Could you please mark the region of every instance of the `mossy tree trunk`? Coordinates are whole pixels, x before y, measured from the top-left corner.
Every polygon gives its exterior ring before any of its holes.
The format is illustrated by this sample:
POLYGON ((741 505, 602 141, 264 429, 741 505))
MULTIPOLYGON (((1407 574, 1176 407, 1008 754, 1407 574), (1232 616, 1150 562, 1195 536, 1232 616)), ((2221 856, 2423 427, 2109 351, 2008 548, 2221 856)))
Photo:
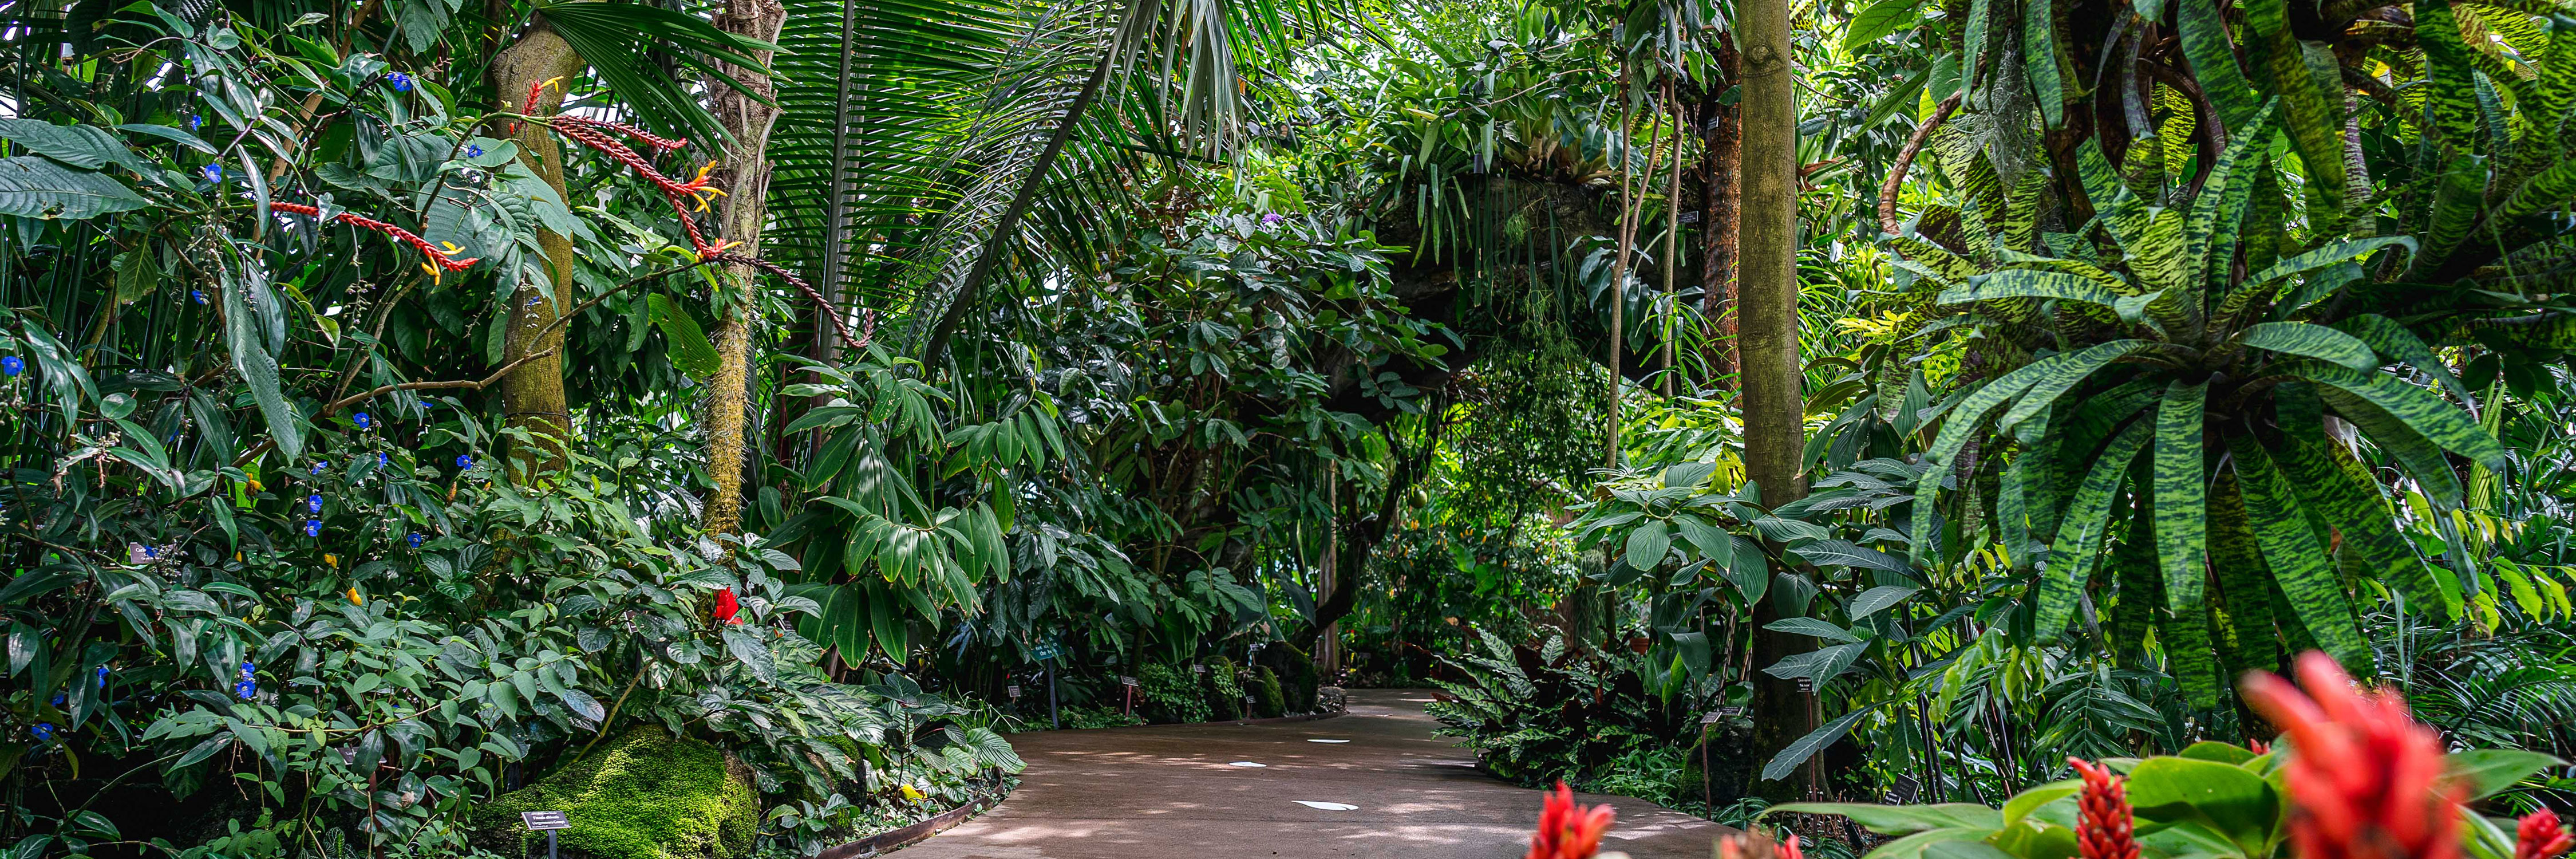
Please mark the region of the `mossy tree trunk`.
MULTIPOLYGON (((712 534, 739 532, 744 498, 747 423, 751 405, 748 394, 751 334, 757 322, 753 267, 726 263, 719 272, 720 294, 715 298, 718 318, 712 338, 720 359, 719 372, 709 381, 704 424, 707 437, 708 472, 714 487, 703 512, 703 527, 712 534)), ((744 83, 750 93, 710 80, 716 114, 732 139, 715 174, 716 185, 725 188, 718 235, 735 244, 732 253, 758 257, 770 168, 765 157, 766 143, 779 111, 763 99, 774 99, 774 86, 761 70, 726 65, 724 71, 744 83)), ((717 29, 774 44, 787 14, 779 0, 732 0, 714 20, 717 29)), ((766 66, 771 52, 755 51, 749 56, 766 66)))
MULTIPOLYGON (((1739 346, 1746 476, 1758 483, 1761 503, 1773 507, 1800 498, 1805 492, 1801 462, 1804 444, 1802 375, 1798 350, 1798 288, 1796 268, 1797 109, 1788 0, 1743 0, 1738 4, 1737 34, 1742 76, 1741 188, 1739 346)), ((1789 681, 1757 672, 1753 710, 1758 715, 1754 738, 1757 767, 1814 727, 1811 696, 1789 681)), ((1763 628, 1779 617, 1767 599, 1754 608, 1754 664, 1757 668, 1814 648, 1806 638, 1763 628)), ((1805 769, 1769 786, 1775 798, 1800 800, 1815 787, 1805 769)))
MULTIPOLYGON (((568 238, 540 228, 537 238, 546 258, 547 282, 520 282, 510 300, 503 356, 504 364, 541 351, 546 355, 526 361, 500 382, 509 426, 535 434, 536 439, 510 442, 508 460, 515 479, 540 478, 560 468, 571 429, 563 379, 563 351, 568 326, 553 326, 560 313, 575 301, 575 249, 568 238)), ((506 107, 531 116, 549 115, 559 108, 564 97, 561 87, 540 87, 532 100, 527 93, 547 80, 577 76, 587 64, 540 14, 514 42, 494 56, 490 77, 506 107)), ((564 199, 570 199, 564 183, 562 149, 547 127, 523 122, 514 136, 522 163, 564 199)))

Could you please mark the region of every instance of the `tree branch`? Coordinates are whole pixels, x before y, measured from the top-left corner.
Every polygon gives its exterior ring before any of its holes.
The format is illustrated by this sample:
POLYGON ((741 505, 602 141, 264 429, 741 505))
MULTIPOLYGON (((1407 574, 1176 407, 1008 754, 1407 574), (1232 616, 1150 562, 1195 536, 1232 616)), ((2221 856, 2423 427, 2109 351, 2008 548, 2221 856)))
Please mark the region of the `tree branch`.
POLYGON ((1902 224, 1896 218, 1896 199, 1904 178, 1912 162, 1926 143, 1931 133, 1947 119, 1960 104, 1961 96, 1954 94, 1941 102, 1933 116, 1915 130, 1898 154, 1888 176, 1882 185, 1878 211, 1880 223, 1884 232, 1890 235, 1902 234, 1902 224))

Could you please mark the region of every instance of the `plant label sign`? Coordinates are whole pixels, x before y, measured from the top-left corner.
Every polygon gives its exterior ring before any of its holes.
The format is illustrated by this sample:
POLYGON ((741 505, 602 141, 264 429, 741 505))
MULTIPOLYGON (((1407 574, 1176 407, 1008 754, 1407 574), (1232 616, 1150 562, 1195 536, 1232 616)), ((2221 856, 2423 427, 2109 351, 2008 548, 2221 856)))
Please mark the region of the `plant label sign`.
POLYGON ((1056 659, 1060 654, 1060 650, 1053 642, 1039 644, 1031 649, 1031 658, 1042 662, 1056 659))
POLYGON ((1206 673, 1206 666, 1203 664, 1193 664, 1191 667, 1193 674, 1202 675, 1206 673))
POLYGON ((538 831, 568 829, 570 825, 565 811, 528 811, 520 813, 524 824, 531 831, 538 831))
POLYGON ((1716 724, 1723 718, 1723 714, 1719 711, 1712 711, 1704 712, 1700 720, 1700 724, 1705 725, 1716 724))
POLYGON ((1008 697, 1015 700, 1021 696, 1021 687, 1016 684, 1011 684, 1005 687, 1008 697))
POLYGON ((1140 685, 1137 678, 1130 676, 1119 676, 1118 679, 1121 685, 1127 687, 1137 687, 1140 685))

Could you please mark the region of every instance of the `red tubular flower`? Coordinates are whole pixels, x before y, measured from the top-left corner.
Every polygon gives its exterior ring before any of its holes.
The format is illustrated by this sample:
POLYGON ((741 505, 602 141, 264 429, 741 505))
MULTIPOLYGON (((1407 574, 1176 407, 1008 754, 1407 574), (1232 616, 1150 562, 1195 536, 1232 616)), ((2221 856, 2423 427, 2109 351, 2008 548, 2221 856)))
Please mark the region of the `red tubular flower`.
MULTIPOLYGON (((423 254, 437 269, 447 271, 462 271, 477 262, 477 258, 456 258, 409 231, 394 225, 347 212, 341 212, 334 216, 334 220, 385 234, 412 246, 423 254)), ((284 202, 271 202, 271 209, 318 218, 320 210, 315 206, 284 202)))
POLYGON ((2300 686, 2262 671, 2247 675, 2242 687, 2249 705, 2282 729, 2292 746, 2286 776, 2293 806, 2290 839, 2302 859, 2460 859, 2459 828, 2463 788, 2444 777, 2444 745, 2435 731, 2412 720, 2406 703, 2392 691, 2361 692, 2332 657, 2311 650, 2295 662, 2300 686))
POLYGON ((717 594, 713 617, 720 622, 732 624, 743 623, 737 615, 739 611, 739 601, 733 590, 729 587, 720 590, 717 594))
POLYGON ((2134 836, 2133 810, 2125 795, 2125 779, 2104 767, 2069 756, 2068 761, 2081 775, 2084 783, 2080 794, 2078 844, 2082 859, 2138 859, 2141 850, 2134 836))
POLYGON ((1575 804, 1570 789, 1559 779, 1554 791, 1544 794, 1542 817, 1525 859, 1588 859, 1597 853, 1600 842, 1615 817, 1615 810, 1606 804, 1587 808, 1575 804))
POLYGON ((2515 859, 2555 859, 2567 853, 2571 846, 2576 846, 2576 837, 2572 837, 2555 812, 2544 808, 2520 819, 2518 827, 2515 859))

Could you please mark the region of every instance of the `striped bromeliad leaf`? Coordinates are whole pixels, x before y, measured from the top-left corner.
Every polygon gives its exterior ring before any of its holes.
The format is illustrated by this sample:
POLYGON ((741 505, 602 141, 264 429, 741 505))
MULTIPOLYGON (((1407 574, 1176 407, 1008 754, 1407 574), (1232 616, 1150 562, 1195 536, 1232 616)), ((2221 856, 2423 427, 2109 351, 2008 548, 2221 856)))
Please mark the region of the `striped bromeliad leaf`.
POLYGON ((2036 634, 2040 644, 2053 643, 2073 615, 2093 562, 2105 543, 2105 534, 2111 524, 2111 512, 2131 463, 2154 435, 2154 421, 2143 418, 2132 422, 2104 448, 2077 489, 2051 550, 2036 595, 2036 634))
POLYGON ((2331 440, 2324 430, 2322 401, 2310 383, 2285 383, 2276 392, 2277 418, 2286 439, 2278 462, 2307 510, 2315 511, 2341 533, 2344 550, 2355 553, 2375 575, 2404 592, 2409 604, 2450 621, 2457 618, 2463 603, 2457 578, 2430 568, 2396 527, 2392 513, 2349 450, 2331 440))
POLYGON ((2333 234, 2342 216, 2347 188, 2342 135, 2346 127, 2343 118, 2344 94, 2330 56, 2325 59, 2325 77, 2320 78, 2307 50, 2292 34, 2286 0, 2250 0, 2245 5, 2245 25, 2240 32, 2255 62, 2255 76, 2269 85, 2263 89, 2278 94, 2286 134, 2303 170, 2309 212, 2319 234, 2333 234))
MULTIPOLYGON (((2407 236, 2380 236, 2342 242, 2280 260, 2245 280, 2238 290, 2258 287, 2356 258, 2390 245, 2402 245, 2413 251, 2418 245, 2414 238, 2407 236)), ((2275 291, 2267 289, 2262 295, 2272 295, 2275 291)))
POLYGON ((2368 642, 2360 633, 2340 575, 2328 561, 2328 555, 2299 508, 2299 498, 2274 465, 2270 453, 2250 436, 2230 435, 2229 446, 2257 547, 2273 573, 2273 582, 2308 633, 2316 638, 2317 644, 2357 673, 2369 673, 2374 660, 2368 642))
POLYGON ((2108 308, 2115 307, 2120 296, 2100 283, 2084 277, 2064 273, 2011 269, 1970 278, 1966 284, 1945 290, 1938 298, 1938 303, 1946 305, 1999 299, 2024 298, 2080 302, 2108 308))
POLYGON ((2166 644, 2177 678, 2187 699, 2199 707, 2216 707, 2220 697, 2219 676, 2212 657, 2205 603, 2207 514, 2204 465, 2204 426, 2207 385, 2171 381, 2158 411, 2153 462, 2153 536, 2162 572, 2161 588, 2169 615, 2164 626, 2166 644))
POLYGON ((2211 484, 2208 508, 2208 559, 2225 608, 2212 639, 2226 661, 2227 676, 2237 676, 2248 670, 2279 670, 2283 656, 2271 593, 2271 573, 2257 547, 2236 474, 2230 470, 2219 470, 2211 484))
POLYGON ((2308 364, 2292 370, 2295 375, 2329 385, 2372 403, 2437 445, 2499 471, 2507 465, 2507 453, 2500 443, 2465 411, 2425 389, 2403 381, 2393 375, 2322 364, 2308 364))
POLYGON ((2465 152, 2475 146, 2481 121, 2475 90, 2472 49, 2462 40, 2456 15, 2449 0, 2425 0, 2414 5, 2416 37, 2428 67, 2425 110, 2429 120, 2431 137, 2448 147, 2465 152))
MULTIPOLYGON (((2268 144, 2269 137, 2264 132, 2277 101, 2267 101, 2242 129, 2238 129, 2213 165, 2198 197, 2194 200, 2185 235, 2191 246, 2186 255, 2198 269, 2200 283, 2214 287, 2224 283, 2232 266, 2238 239, 2237 231, 2249 201, 2255 173, 2259 172, 2268 147, 2258 149, 2257 142, 2268 144)), ((2205 299, 2210 290, 2204 288, 2200 297, 2205 299)))
POLYGON ((2021 422, 2047 409, 2068 391, 2105 366, 2148 345, 2146 340, 2120 340, 2101 344, 2071 354, 2070 360, 2056 365, 2040 375, 1996 424, 1998 432, 2009 432, 2021 422))
POLYGON ((2380 359, 2366 343, 2344 332, 2323 326, 2299 322, 2267 322, 2250 326, 2239 335, 2239 342, 2250 348, 2317 359, 2362 372, 2375 371, 2380 365, 2380 359))
POLYGON ((2396 458, 2424 492, 2436 505, 2444 509, 2457 508, 2462 501, 2463 491, 2457 475, 2438 446, 2401 420, 2368 400, 2336 387, 2321 387, 2317 393, 2333 411, 2352 423, 2382 449, 2396 458))

